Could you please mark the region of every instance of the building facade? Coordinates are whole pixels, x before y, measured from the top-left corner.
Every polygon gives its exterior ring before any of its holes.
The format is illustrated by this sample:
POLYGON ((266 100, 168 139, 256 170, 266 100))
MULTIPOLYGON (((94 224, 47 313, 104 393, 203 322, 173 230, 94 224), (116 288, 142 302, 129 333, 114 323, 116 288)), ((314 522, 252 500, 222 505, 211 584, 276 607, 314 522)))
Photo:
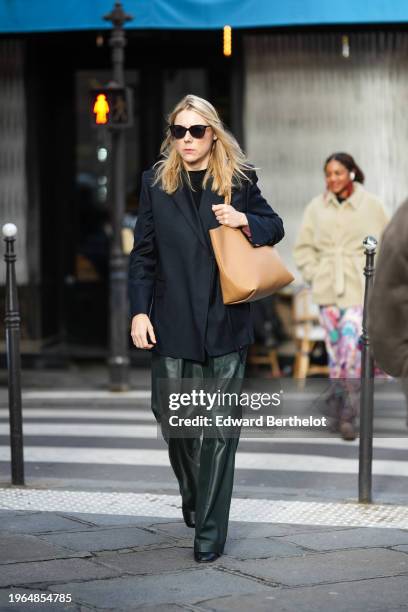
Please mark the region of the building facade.
MULTIPOLYGON (((353 154, 367 175, 367 188, 377 194, 393 212, 408 196, 408 179, 405 171, 405 146, 408 118, 404 108, 408 92, 408 36, 404 27, 408 12, 402 3, 391 2, 386 6, 395 13, 384 15, 374 0, 363 24, 359 24, 347 2, 326 17, 321 4, 320 18, 306 11, 305 15, 267 12, 268 3, 259 2, 259 16, 250 12, 250 2, 229 14, 221 1, 219 11, 187 15, 175 1, 173 13, 163 12, 164 0, 152 1, 143 15, 133 0, 124 7, 139 16, 136 26, 127 28, 126 80, 134 93, 134 127, 126 132, 126 164, 127 224, 136 218, 141 172, 156 161, 169 110, 184 95, 191 92, 212 100, 257 167, 265 195, 285 220, 286 238, 279 250, 292 267, 291 252, 305 204, 324 188, 322 168, 326 156, 341 149, 353 154), (222 56, 222 23, 233 24, 233 56, 222 56)), ((77 30, 62 27, 58 13, 26 16, 37 20, 37 26, 14 28, 5 3, 0 1, 0 89, 0 220, 18 225, 17 268, 22 316, 23 351, 38 355, 106 355, 108 334, 108 266, 110 227, 110 131, 91 128, 89 90, 110 80, 110 51, 106 26, 97 26, 112 4, 106 0, 98 2, 99 11, 88 28, 85 24, 87 1, 77 30)))

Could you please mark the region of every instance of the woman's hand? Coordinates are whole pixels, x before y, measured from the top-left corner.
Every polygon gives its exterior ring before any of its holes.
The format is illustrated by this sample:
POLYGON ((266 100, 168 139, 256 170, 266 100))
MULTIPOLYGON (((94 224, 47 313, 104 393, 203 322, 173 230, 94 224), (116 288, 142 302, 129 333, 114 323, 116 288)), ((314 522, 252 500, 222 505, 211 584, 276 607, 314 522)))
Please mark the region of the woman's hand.
POLYGON ((248 225, 248 221, 245 213, 239 212, 232 206, 228 204, 212 204, 212 209, 215 214, 217 219, 220 224, 235 228, 248 225))
POLYGON ((148 316, 145 314, 139 314, 134 316, 132 320, 131 331, 131 336, 134 344, 137 348, 144 349, 149 349, 153 347, 156 342, 156 340, 153 327, 148 316), (148 339, 149 335, 149 340, 154 344, 149 344, 148 339))

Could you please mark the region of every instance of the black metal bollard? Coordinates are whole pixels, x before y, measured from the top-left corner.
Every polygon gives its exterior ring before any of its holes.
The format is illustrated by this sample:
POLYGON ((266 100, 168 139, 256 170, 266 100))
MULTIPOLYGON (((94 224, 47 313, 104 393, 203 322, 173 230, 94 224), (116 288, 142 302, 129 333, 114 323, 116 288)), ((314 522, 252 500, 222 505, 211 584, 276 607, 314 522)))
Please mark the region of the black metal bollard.
POLYGON ((362 332, 362 357, 361 380, 360 413, 359 465, 359 503, 371 503, 372 499, 372 477, 373 421, 374 383, 374 361, 370 349, 370 343, 367 324, 368 316, 368 304, 375 270, 374 261, 377 244, 377 240, 371 236, 367 236, 363 242, 365 248, 366 264, 364 269, 365 281, 365 287, 362 332))
POLYGON ((15 237, 17 233, 17 227, 10 223, 3 226, 2 230, 6 245, 5 259, 6 263, 6 290, 5 323, 8 373, 9 403, 10 425, 11 466, 12 478, 12 484, 24 485, 24 469, 23 446, 21 389, 20 329, 20 316, 18 306, 18 301, 15 268, 16 255, 14 249, 15 237))

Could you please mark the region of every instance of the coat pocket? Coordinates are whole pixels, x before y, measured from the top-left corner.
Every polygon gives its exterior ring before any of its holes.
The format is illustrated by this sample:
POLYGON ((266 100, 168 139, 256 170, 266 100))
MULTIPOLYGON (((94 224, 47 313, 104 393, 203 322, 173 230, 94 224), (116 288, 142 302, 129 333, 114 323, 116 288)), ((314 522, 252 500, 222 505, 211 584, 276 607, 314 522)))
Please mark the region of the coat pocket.
POLYGON ((332 288, 335 281, 336 271, 334 267, 332 258, 322 257, 314 274, 312 280, 312 287, 313 293, 321 298, 327 297, 332 294, 332 288))

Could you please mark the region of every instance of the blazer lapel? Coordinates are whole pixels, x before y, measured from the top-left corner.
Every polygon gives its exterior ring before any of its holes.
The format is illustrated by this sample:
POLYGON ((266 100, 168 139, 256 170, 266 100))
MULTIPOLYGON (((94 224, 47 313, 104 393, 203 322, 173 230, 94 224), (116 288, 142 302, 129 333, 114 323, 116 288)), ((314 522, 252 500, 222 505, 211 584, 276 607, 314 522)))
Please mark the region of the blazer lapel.
POLYGON ((220 225, 216 218, 212 208, 212 204, 221 204, 224 202, 223 198, 216 193, 212 191, 212 180, 210 177, 205 189, 203 189, 199 210, 199 216, 200 216, 205 237, 208 246, 212 251, 211 241, 208 230, 218 227, 220 225))

